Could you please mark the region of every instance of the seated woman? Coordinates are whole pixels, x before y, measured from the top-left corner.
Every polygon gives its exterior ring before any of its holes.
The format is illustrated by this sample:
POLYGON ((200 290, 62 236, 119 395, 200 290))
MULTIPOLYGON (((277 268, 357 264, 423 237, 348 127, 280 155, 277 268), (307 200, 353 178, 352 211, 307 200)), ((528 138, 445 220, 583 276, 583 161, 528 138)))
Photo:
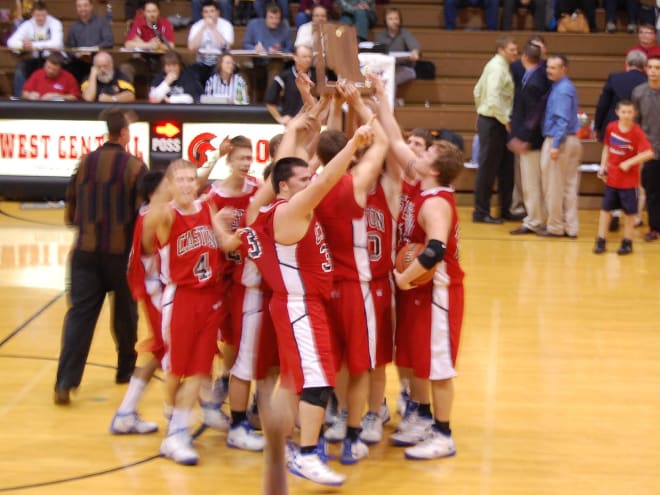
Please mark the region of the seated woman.
POLYGON ((216 70, 212 76, 207 80, 204 91, 204 95, 226 97, 235 104, 249 104, 248 89, 244 79, 236 72, 236 65, 233 58, 230 53, 224 53, 218 60, 216 70))
POLYGON ((406 29, 402 27, 402 16, 400 10, 394 7, 388 7, 385 12, 385 19, 386 29, 381 31, 376 34, 375 41, 387 46, 389 52, 396 51, 410 52, 410 56, 409 60, 397 60, 396 64, 395 81, 397 86, 409 81, 414 80, 416 76, 414 65, 420 56, 420 46, 418 40, 406 29))
POLYGON ((178 103, 189 104, 199 101, 202 90, 198 81, 194 75, 185 68, 178 53, 174 51, 169 51, 162 56, 163 71, 155 76, 149 91, 149 99, 150 103, 178 103))

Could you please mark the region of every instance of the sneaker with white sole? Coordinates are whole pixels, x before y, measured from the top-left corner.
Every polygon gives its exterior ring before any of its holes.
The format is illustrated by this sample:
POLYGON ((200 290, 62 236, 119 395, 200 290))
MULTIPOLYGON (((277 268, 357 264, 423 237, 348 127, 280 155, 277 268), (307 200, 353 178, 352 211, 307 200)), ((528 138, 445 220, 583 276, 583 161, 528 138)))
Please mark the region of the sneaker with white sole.
POLYGON ((112 420, 110 427, 110 432, 113 434, 150 434, 158 431, 158 425, 154 422, 150 422, 142 420, 137 412, 124 414, 116 413, 112 420))
POLYGON ((213 405, 202 405, 203 422, 206 426, 226 433, 229 430, 231 421, 229 417, 218 407, 213 407, 213 405))
POLYGON ((422 442, 412 447, 405 449, 405 458, 415 460, 426 460, 454 456, 456 453, 455 445, 451 436, 447 436, 433 429, 429 436, 422 442))
POLYGON ((322 460, 316 451, 310 454, 303 454, 297 451, 289 466, 289 471, 293 474, 319 484, 330 486, 342 486, 346 480, 346 476, 342 474, 332 471, 322 460))
POLYGON ((424 440, 428 435, 433 422, 433 418, 420 417, 418 413, 418 403, 411 402, 411 405, 401 422, 397 425, 397 429, 390 437, 391 443, 396 446, 412 446, 424 440))
POLYGON ((334 424, 327 429, 324 434, 324 438, 331 443, 337 443, 342 441, 346 437, 347 427, 347 410, 343 409, 340 413, 337 419, 334 424))
POLYGON ((192 440, 188 430, 180 430, 167 436, 160 445, 160 455, 174 460, 176 463, 184 465, 195 465, 198 463, 199 457, 192 445, 192 440))
POLYGON ((230 427, 227 437, 227 445, 232 448, 256 452, 261 452, 264 448, 265 440, 264 436, 256 432, 247 420, 243 420, 238 425, 230 427))
POLYGON ((340 464, 349 465, 356 464, 360 460, 368 456, 369 450, 368 446, 364 442, 359 439, 355 441, 351 441, 349 438, 345 438, 343 441, 340 459, 340 464))
POLYGON ((360 434, 360 439, 368 445, 372 445, 381 441, 383 434, 383 423, 379 414, 378 413, 368 412, 362 420, 361 424, 362 430, 360 434))

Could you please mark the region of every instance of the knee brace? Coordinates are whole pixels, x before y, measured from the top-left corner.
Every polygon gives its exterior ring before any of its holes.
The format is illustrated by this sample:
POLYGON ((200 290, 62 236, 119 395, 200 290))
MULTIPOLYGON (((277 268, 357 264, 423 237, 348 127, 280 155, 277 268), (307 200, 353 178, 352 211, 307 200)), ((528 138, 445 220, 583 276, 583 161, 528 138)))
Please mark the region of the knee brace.
POLYGON ((332 393, 333 389, 332 387, 312 387, 303 389, 300 400, 308 403, 312 405, 324 408, 326 407, 332 393))

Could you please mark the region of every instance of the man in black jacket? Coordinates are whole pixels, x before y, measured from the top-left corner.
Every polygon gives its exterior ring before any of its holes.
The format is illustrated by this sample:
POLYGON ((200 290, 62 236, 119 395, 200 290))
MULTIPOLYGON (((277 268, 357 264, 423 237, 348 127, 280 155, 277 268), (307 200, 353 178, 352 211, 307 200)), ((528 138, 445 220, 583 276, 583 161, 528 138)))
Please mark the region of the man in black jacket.
POLYGON ((519 154, 524 205, 527 213, 521 226, 510 233, 515 235, 534 233, 542 229, 545 223, 545 210, 541 185, 540 152, 543 141, 541 128, 546 99, 551 84, 547 78, 541 58, 542 50, 537 44, 529 43, 524 47, 521 60, 525 70, 522 77, 521 83, 515 94, 512 115, 510 124, 511 128, 507 145, 511 151, 519 154))

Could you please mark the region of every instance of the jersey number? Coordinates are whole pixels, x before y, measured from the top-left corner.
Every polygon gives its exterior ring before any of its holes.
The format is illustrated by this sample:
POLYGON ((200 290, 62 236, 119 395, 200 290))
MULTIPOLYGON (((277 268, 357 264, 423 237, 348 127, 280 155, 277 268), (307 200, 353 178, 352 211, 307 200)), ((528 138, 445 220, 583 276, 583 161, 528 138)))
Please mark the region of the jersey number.
POLYGON ((256 259, 260 257, 263 251, 260 243, 255 231, 249 228, 245 228, 246 236, 246 240, 248 244, 248 256, 252 259, 256 259))
POLYGON ((367 246, 369 257, 371 261, 377 261, 381 259, 382 253, 382 243, 380 235, 377 233, 367 233, 367 246))
POLYGON ((194 267, 193 272, 199 281, 202 282, 209 280, 212 276, 212 270, 209 264, 209 253, 203 253, 199 258, 194 267))
POLYGON ((333 268, 332 260, 328 249, 327 244, 323 243, 320 247, 320 251, 325 257, 326 261, 321 264, 321 267, 324 272, 331 272, 333 268))

